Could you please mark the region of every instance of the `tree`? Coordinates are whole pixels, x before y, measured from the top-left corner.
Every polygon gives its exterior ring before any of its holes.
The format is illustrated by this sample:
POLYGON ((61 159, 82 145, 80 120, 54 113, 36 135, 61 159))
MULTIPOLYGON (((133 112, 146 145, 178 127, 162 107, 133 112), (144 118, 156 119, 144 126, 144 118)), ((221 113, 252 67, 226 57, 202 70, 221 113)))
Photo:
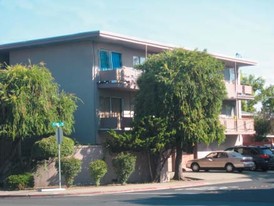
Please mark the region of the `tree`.
POLYGON ((108 138, 105 145, 107 149, 114 153, 127 152, 141 152, 147 156, 148 163, 148 167, 150 175, 151 180, 155 182, 160 182, 160 175, 165 163, 170 155, 169 154, 173 151, 170 145, 172 145, 171 141, 172 141, 171 135, 173 135, 174 131, 169 131, 167 127, 168 126, 166 117, 164 119, 151 116, 146 116, 141 119, 137 120, 133 122, 133 130, 125 132, 121 134, 114 131, 109 132, 111 138, 108 138))
POLYGON ((167 51, 156 55, 152 55, 140 68, 143 72, 142 76, 138 80, 138 85, 140 89, 137 94, 135 105, 135 121, 139 121, 147 116, 153 116, 157 118, 166 119, 168 131, 173 131, 172 140, 172 147, 176 147, 175 174, 174 179, 178 180, 182 178, 182 152, 188 146, 198 142, 202 142, 209 143, 215 141, 221 142, 225 138, 223 126, 219 123, 219 116, 226 91, 221 71, 224 69, 223 65, 217 60, 209 55, 205 52, 192 51, 188 51, 181 49, 176 49, 172 51, 167 51))
POLYGON ((255 113, 255 120, 254 124, 256 133, 256 139, 257 141, 261 141, 265 140, 267 135, 271 130, 272 129, 271 124, 271 119, 273 118, 274 110, 274 87, 273 85, 265 86, 265 80, 261 77, 256 77, 253 75, 245 76, 243 75, 241 80, 241 84, 245 85, 249 85, 252 86, 253 91, 254 95, 254 100, 250 100, 242 101, 242 107, 244 111, 252 112, 255 113), (257 104, 260 103, 261 107, 257 112, 255 106, 257 104))
POLYGON ((272 85, 271 85, 264 89, 262 97, 262 107, 261 111, 266 118, 273 118, 274 110, 274 86, 272 85))
POLYGON ((59 87, 52 76, 48 69, 42 65, 33 65, 25 66, 17 64, 19 65, 9 66, 4 70, 0 70, 0 138, 9 138, 20 147, 21 140, 32 137, 48 136, 54 133, 54 130, 50 124, 54 121, 65 121, 64 134, 71 134, 74 122, 74 116, 73 114, 77 107, 76 104, 77 99, 74 95, 59 91, 59 87))
POLYGON ((243 85, 247 85, 252 86, 254 96, 255 96, 253 100, 242 101, 242 110, 248 112, 255 112, 255 108, 254 106, 260 102, 262 100, 264 91, 265 81, 262 77, 256 77, 253 75, 246 76, 242 75, 241 78, 241 84, 243 85))

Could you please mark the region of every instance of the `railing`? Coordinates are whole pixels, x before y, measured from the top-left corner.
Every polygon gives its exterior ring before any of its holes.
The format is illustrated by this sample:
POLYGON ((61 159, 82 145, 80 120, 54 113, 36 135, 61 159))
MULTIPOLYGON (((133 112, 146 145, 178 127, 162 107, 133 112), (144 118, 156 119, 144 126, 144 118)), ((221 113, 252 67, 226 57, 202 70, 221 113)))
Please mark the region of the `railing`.
POLYGON ((220 121, 222 125, 224 125, 226 129, 225 130, 225 134, 253 134, 255 133, 254 128, 254 119, 250 119, 240 118, 241 119, 230 117, 220 117, 220 121))
POLYGON ((104 130, 104 129, 108 130, 110 129, 119 130, 123 130, 131 128, 131 124, 133 119, 132 117, 121 117, 117 116, 119 117, 104 117, 100 118, 100 120, 99 129, 104 130))
POLYGON ((113 70, 101 71, 99 72, 99 76, 98 87, 101 88, 115 88, 124 89, 135 90, 139 89, 137 85, 137 80, 140 75, 141 75, 141 71, 132 68, 126 67, 122 67, 124 68, 113 70))
POLYGON ((234 83, 231 83, 225 82, 227 93, 227 98, 232 99, 237 99, 235 98, 242 99, 254 99, 254 97, 252 93, 252 88, 251 86, 243 85, 237 85, 234 83), (236 87, 237 86, 237 94, 236 91, 236 87))

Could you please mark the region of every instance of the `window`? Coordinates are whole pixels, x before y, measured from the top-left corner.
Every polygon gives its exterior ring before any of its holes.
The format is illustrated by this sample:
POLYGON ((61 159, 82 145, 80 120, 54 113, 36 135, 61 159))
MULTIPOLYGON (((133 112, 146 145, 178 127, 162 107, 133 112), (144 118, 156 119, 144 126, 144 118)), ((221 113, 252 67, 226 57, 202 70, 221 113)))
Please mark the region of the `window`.
POLYGON ((224 77, 225 81, 232 82, 234 82, 236 80, 235 69, 233 68, 225 68, 224 71, 224 77))
POLYGON ((122 67, 122 54, 117 52, 115 52, 104 50, 100 50, 99 56, 100 60, 100 70, 104 71, 105 70, 113 70, 118 69, 122 67))
POLYGON ((106 118, 113 117, 117 117, 121 116, 122 110, 122 100, 121 98, 113 97, 102 97, 101 95, 100 100, 100 117, 108 117, 106 118))
POLYGON ((134 66, 144 63, 145 59, 145 57, 137 56, 133 56, 133 66, 134 66))
POLYGON ((236 106, 235 102, 231 101, 224 101, 222 107, 222 115, 225 115, 231 117, 235 116, 236 114, 235 110, 236 106))

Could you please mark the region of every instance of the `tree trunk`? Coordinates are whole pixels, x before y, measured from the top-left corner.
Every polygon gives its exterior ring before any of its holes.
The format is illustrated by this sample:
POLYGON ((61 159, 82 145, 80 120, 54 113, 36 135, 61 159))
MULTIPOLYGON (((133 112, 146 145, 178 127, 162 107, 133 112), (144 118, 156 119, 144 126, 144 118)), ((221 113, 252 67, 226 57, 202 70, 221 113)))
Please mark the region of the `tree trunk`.
POLYGON ((150 178, 152 181, 154 178, 154 176, 152 170, 151 159, 151 155, 147 150, 146 155, 147 153, 148 164, 149 168, 150 178))
POLYGON ((182 157, 183 151, 181 146, 177 144, 176 149, 175 167, 175 171, 174 178, 176 180, 181 180, 183 179, 182 168, 182 157))

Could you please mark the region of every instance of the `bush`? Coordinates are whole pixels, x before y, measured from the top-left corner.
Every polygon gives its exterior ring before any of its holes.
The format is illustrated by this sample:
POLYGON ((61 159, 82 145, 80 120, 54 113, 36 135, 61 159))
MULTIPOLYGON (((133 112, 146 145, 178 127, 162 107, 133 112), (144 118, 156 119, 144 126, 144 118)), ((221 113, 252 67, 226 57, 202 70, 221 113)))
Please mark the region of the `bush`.
MULTIPOLYGON (((73 184, 74 180, 74 179, 81 170, 81 160, 77 159, 73 157, 68 157, 66 158, 62 158, 61 161, 61 173, 64 177, 66 186, 69 187, 73 184)), ((57 159, 56 162, 55 166, 59 171, 59 164, 57 159)))
POLYGON ((135 169, 136 160, 136 156, 133 155, 128 153, 120 153, 114 158, 112 162, 114 167, 114 169, 117 175, 118 181, 119 183, 124 184, 126 183, 129 177, 135 169))
POLYGON ((90 174, 91 178, 95 181, 96 186, 99 186, 100 185, 100 181, 103 176, 104 178, 104 176, 107 172, 107 165, 105 161, 101 160, 96 160, 94 161, 89 164, 90 174))
POLYGON ((33 188, 34 186, 34 178, 32 174, 30 173, 22 173, 24 174, 11 175, 8 177, 7 177, 6 181, 7 187, 11 190, 22 190, 26 188, 33 188))
MULTIPOLYGON (((59 156, 58 155, 58 145, 56 141, 56 137, 55 136, 51 136, 51 137, 44 138, 38 141, 33 145, 33 149, 32 154, 33 158, 37 160, 43 160, 55 157, 59 156)), ((63 140, 61 144, 61 156, 65 157, 66 156, 72 155, 74 151, 74 142, 71 138, 65 137, 63 137, 63 140)))

